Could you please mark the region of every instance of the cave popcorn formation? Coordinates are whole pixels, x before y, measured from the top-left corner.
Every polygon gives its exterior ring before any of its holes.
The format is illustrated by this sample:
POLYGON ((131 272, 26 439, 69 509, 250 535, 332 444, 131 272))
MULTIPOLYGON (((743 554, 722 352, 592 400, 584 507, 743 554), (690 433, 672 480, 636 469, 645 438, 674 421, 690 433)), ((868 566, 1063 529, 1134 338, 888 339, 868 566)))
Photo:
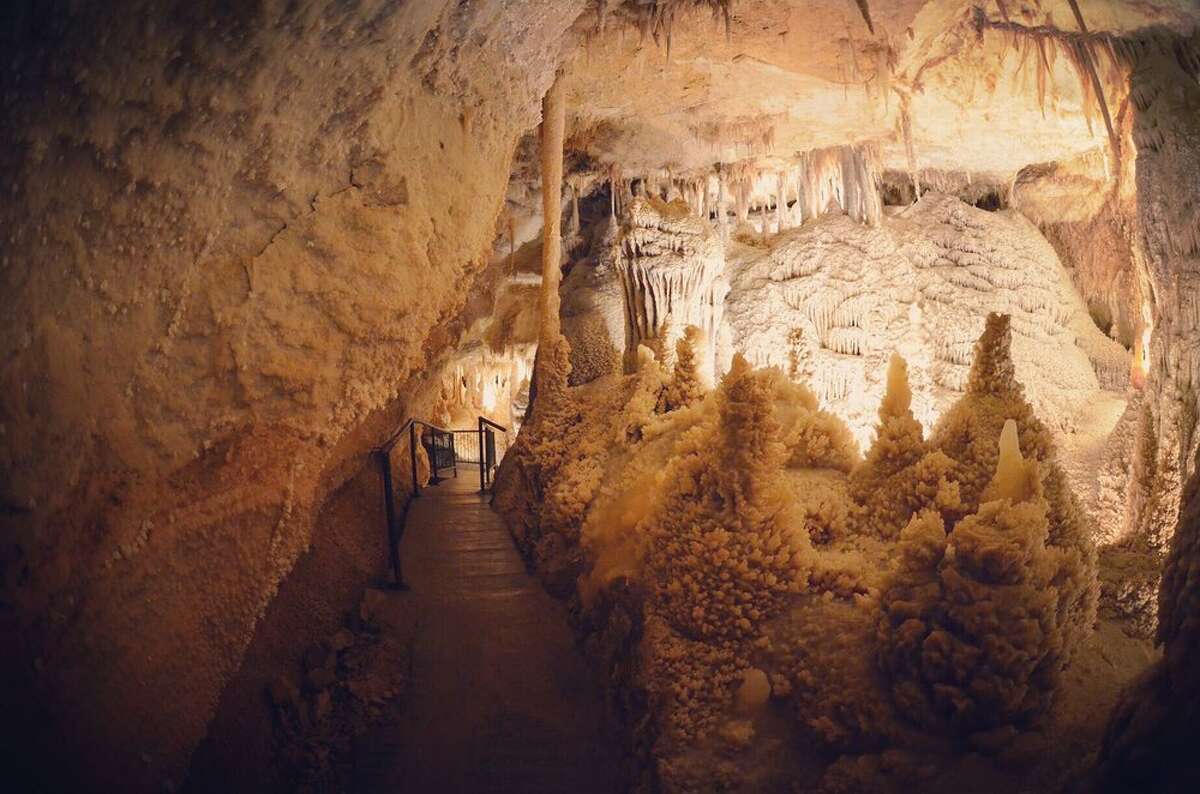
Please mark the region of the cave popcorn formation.
MULTIPOLYGON (((717 769, 696 769, 695 747, 744 746, 755 729, 744 719, 746 681, 769 682, 773 698, 793 702, 799 722, 836 748, 906 743, 915 725, 963 737, 1027 727, 1052 706, 1062 672, 1096 619, 1096 550, 1083 533, 1074 496, 1063 486, 1046 430, 1035 417, 1014 377, 1008 316, 992 315, 976 347, 967 391, 936 427, 928 443, 912 414, 905 362, 893 355, 874 444, 862 460, 844 423, 819 409, 814 395, 775 369, 755 370, 738 355, 714 393, 675 409, 645 396, 647 388, 670 392, 673 383, 645 347, 627 406, 609 390, 555 394, 547 413, 562 417, 559 400, 572 399, 578 422, 570 432, 573 445, 588 446, 588 434, 623 443, 605 456, 614 487, 596 486, 595 455, 570 457, 552 472, 540 464, 531 424, 528 457, 515 459, 520 469, 548 472, 544 491, 556 524, 541 523, 538 547, 562 556, 578 540, 592 562, 584 599, 604 614, 607 589, 619 583, 623 599, 634 590, 642 615, 640 683, 653 701, 653 757, 667 787, 683 789, 717 769), (836 636, 879 664, 845 667, 822 655, 828 635, 836 636), (583 533, 558 544, 548 538, 564 521, 583 533), (641 416, 638 432, 629 432, 632 412, 641 416)), ((538 555, 539 564, 550 572, 569 563, 538 555)), ((680 343, 679 361, 687 361, 692 334, 680 343)), ((502 487, 497 499, 510 511, 511 492, 502 487)))

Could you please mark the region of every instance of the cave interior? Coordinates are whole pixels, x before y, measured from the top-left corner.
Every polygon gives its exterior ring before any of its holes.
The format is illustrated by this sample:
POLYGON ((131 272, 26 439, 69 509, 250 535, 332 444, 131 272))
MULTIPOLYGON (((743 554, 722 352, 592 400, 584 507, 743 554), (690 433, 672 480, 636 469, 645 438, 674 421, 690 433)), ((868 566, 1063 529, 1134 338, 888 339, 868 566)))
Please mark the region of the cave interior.
POLYGON ((0 14, 0 304, 0 617, 5 764, 33 791, 261 791, 1196 792, 1200 785, 1200 494, 1196 472, 1200 360, 1200 4, 1187 0, 12 0, 0 14))

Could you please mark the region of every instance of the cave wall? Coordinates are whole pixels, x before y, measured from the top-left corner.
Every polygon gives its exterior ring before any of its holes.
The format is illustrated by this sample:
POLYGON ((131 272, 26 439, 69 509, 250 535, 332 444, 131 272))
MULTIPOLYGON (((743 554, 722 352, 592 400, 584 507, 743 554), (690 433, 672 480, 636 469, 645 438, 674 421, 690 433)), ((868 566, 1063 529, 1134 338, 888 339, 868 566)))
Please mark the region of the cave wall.
POLYGON ((1130 212, 1133 243, 1131 261, 1144 282, 1141 289, 1148 316, 1143 328, 1152 329, 1145 354, 1146 380, 1132 464, 1133 482, 1127 508, 1129 528, 1124 544, 1162 557, 1168 553, 1180 514, 1183 486, 1194 470, 1198 403, 1195 385, 1200 368, 1200 215, 1196 199, 1200 175, 1200 83, 1200 59, 1196 56, 1200 32, 1179 36, 1151 29, 1129 40, 1132 123, 1130 127, 1130 153, 1136 181, 1136 196, 1130 212))
POLYGON ((1135 251, 1136 177, 1132 137, 1131 104, 1127 99, 1119 103, 1114 123, 1120 131, 1122 153, 1116 174, 1110 149, 1102 147, 1070 160, 1026 166, 1014 177, 1011 192, 1013 205, 1034 222, 1051 243, 1087 305, 1090 316, 1098 328, 1130 350, 1145 324, 1141 306, 1151 299, 1147 277, 1135 251))
POLYGON ((1140 433, 1144 443, 1137 460, 1142 480, 1134 515, 1137 542, 1167 552, 1158 599, 1157 641, 1164 647, 1164 657, 1128 688, 1112 714, 1095 773, 1087 783, 1087 790, 1110 792, 1185 792, 1200 786, 1200 765, 1194 755, 1200 651, 1200 624, 1197 620, 1200 584, 1200 481, 1197 477, 1195 430, 1197 411, 1195 381, 1200 363, 1200 317, 1196 311, 1200 250, 1200 61, 1195 55, 1200 39, 1200 31, 1189 39, 1149 34, 1138 39, 1139 58, 1130 78, 1136 110, 1132 135, 1137 149, 1137 226, 1140 253, 1145 257, 1154 290, 1156 329, 1151 347, 1146 409, 1140 433))
POLYGON ((220 695, 282 578, 311 540, 314 517, 327 495, 349 476, 373 439, 356 429, 399 397, 404 383, 452 340, 446 332, 490 246, 516 138, 538 121, 539 99, 554 75, 559 44, 583 3, 537 0, 510 14, 500 0, 480 2, 158 2, 25 3, 8 10, 0 150, 1 244, 0 475, 3 634, 11 640, 3 696, 30 742, 65 752, 95 787, 152 788, 178 781, 220 695))

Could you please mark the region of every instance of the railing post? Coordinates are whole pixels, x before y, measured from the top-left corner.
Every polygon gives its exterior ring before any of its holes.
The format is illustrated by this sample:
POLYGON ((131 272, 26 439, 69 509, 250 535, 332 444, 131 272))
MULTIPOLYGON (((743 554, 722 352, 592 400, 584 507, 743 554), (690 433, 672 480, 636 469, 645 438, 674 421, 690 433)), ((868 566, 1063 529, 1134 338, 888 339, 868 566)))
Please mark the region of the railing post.
POLYGON ((455 433, 451 432, 448 436, 450 443, 450 449, 452 458, 454 477, 457 478, 457 460, 456 437, 455 433))
POLYGON ((484 441, 485 443, 485 452, 483 456, 486 462, 487 481, 489 488, 491 484, 492 469, 495 464, 495 432, 490 426, 485 429, 484 441))
POLYGON ((478 441, 478 457, 480 469, 480 493, 486 492, 485 470, 484 451, 483 439, 484 437, 484 421, 482 417, 477 417, 478 441))
POLYGON ((389 551, 389 558, 392 571, 394 584, 400 586, 403 582, 399 556, 399 540, 396 522, 393 486, 389 451, 378 450, 380 461, 383 487, 389 551))
POLYGON ((410 454, 411 474, 413 490, 412 493, 413 498, 419 496, 420 492, 418 481, 416 443, 416 424, 414 421, 410 426, 410 454))

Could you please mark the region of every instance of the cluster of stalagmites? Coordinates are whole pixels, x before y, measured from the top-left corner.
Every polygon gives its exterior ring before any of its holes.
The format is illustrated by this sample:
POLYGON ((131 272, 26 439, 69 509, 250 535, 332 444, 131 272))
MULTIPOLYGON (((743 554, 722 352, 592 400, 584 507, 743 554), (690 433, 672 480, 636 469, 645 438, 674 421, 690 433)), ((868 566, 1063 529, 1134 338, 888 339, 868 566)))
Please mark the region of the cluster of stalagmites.
MULTIPOLYGON (((928 478, 923 484, 928 506, 913 513, 899 536, 899 563, 881 598, 880 660, 892 681, 894 700, 903 711, 928 725, 977 730, 1022 723, 1047 710, 1061 671, 1094 622, 1097 595, 1095 550, 1086 536, 1079 507, 1053 457, 1049 432, 1033 415, 1015 379, 1009 354, 1007 322, 993 316, 978 344, 966 395, 941 419, 922 460, 940 455, 936 491, 928 478)), ((913 457, 924 447, 919 430, 910 437, 913 457)), ((883 427, 889 423, 885 399, 883 427)))
MULTIPOLYGON (((544 575, 568 571, 604 656, 625 687, 644 692, 640 734, 662 786, 689 791, 699 779, 741 781, 756 773, 728 758, 751 745, 764 701, 789 701, 802 731, 836 748, 887 745, 919 729, 957 735, 1026 727, 1049 707, 1063 669, 1095 620, 1096 560, 1051 449, 1049 434, 1032 414, 1012 373, 1007 316, 992 315, 977 346, 967 394, 942 418, 927 441, 911 410, 904 361, 894 357, 874 445, 861 460, 849 430, 805 389, 774 369, 756 370, 739 357, 714 391, 705 392, 694 373, 700 334, 690 331, 679 343, 671 373, 643 347, 635 375, 612 375, 570 390, 561 370, 540 384, 533 417, 501 476, 496 500, 544 575), (611 609, 615 592, 627 602, 623 611, 611 609)), ((563 366, 562 342, 553 354, 563 366)))

